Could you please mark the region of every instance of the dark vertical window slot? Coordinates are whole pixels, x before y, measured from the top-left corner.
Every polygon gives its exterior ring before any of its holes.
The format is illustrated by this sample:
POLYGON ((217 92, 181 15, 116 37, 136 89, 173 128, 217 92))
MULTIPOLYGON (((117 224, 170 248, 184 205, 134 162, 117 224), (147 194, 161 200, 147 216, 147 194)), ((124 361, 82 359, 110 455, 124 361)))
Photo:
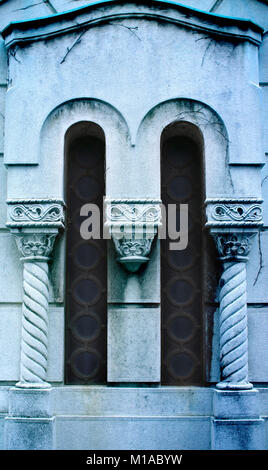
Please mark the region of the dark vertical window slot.
POLYGON ((85 217, 80 216, 80 208, 87 203, 93 203, 99 206, 100 212, 100 221, 102 222, 103 212, 103 198, 105 191, 104 173, 105 151, 105 139, 98 135, 85 135, 85 125, 82 137, 68 138, 66 153, 66 194, 67 216, 66 243, 66 331, 65 352, 66 358, 65 365, 65 380, 67 384, 106 384, 107 367, 106 363, 107 339, 107 269, 106 240, 84 240, 80 234, 80 226, 85 217))
POLYGON ((179 204, 188 204, 189 218, 189 242, 187 248, 181 251, 171 251, 169 247, 170 239, 161 240, 161 293, 162 349, 162 385, 201 385, 203 381, 203 316, 202 281, 203 277, 202 254, 203 197, 202 168, 202 153, 200 147, 191 138, 180 135, 175 136, 173 131, 170 136, 163 136, 161 147, 161 197, 164 205, 173 204, 177 204, 177 230, 179 230, 179 204))

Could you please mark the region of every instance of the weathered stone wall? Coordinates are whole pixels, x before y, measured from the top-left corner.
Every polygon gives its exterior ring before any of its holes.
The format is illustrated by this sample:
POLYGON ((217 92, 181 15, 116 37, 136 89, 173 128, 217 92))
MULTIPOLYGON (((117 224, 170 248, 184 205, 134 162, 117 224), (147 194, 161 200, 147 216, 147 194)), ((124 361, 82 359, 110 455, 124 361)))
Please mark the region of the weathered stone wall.
MULTIPOLYGON (((206 197, 233 195, 237 197, 261 197, 258 167, 251 164, 264 158, 261 146, 256 149, 259 117, 258 99, 257 48, 251 43, 208 40, 201 32, 189 33, 186 29, 175 26, 159 25, 155 21, 132 20, 120 24, 108 25, 88 30, 79 39, 79 32, 18 48, 9 56, 9 86, 7 95, 8 113, 6 117, 13 124, 6 129, 5 155, 6 163, 18 162, 21 166, 8 165, 8 188, 3 184, 2 210, 3 248, 7 275, 12 281, 12 293, 6 286, 8 277, 2 280, 3 302, 12 304, 12 313, 18 334, 10 354, 3 346, 3 357, 6 357, 10 380, 16 380, 17 364, 10 368, 10 355, 19 350, 17 341, 19 333, 22 270, 14 244, 5 228, 5 199, 24 198, 26 193, 34 197, 63 197, 63 162, 62 155, 64 134, 76 113, 72 98, 83 98, 87 96, 112 104, 120 111, 122 123, 126 121, 128 138, 136 147, 120 143, 117 151, 113 136, 109 140, 114 157, 108 153, 108 166, 113 160, 113 171, 107 171, 107 195, 115 197, 159 197, 159 173, 150 170, 152 164, 150 160, 157 150, 157 138, 154 144, 150 135, 150 124, 159 129, 182 112, 181 108, 171 110, 165 122, 157 117, 159 103, 178 97, 189 98, 196 101, 194 111, 185 111, 185 116, 202 112, 198 103, 205 103, 219 114, 227 130, 225 139, 230 141, 227 160, 220 157, 216 142, 209 133, 216 118, 202 115, 200 123, 208 134, 206 141, 206 197), (66 120, 58 106, 68 101, 66 120), (245 170, 245 166, 228 166, 227 161, 246 164, 250 163, 245 170), (55 121, 60 112, 61 118, 60 124, 55 121), (21 127, 21 119, 30 125, 21 127), (49 72, 44 76, 44 62, 49 72), (178 48, 177 43, 184 44, 183 49, 178 48), (39 161, 39 166, 27 165, 39 161), (124 179, 117 177, 121 170, 124 179), (253 133, 249 136, 247 131, 248 127, 253 133), (163 57, 162 62, 158 60, 159 54, 163 57)), ((255 242, 248 266, 248 302, 253 305, 250 311, 254 312, 254 304, 266 304, 265 235, 264 231, 255 242)), ((51 290, 51 302, 55 301, 54 292, 58 293, 55 300, 63 302, 63 242, 58 243, 60 258, 53 263, 54 286, 51 290)), ((10 18, 20 20, 36 15, 32 8, 8 10, 7 2, 1 6, 7 20, 1 24, 9 23, 10 18)), ((254 353, 256 323, 264 333, 263 319, 267 317, 264 309, 261 316, 254 317, 255 328, 250 331, 250 358, 254 353)), ((217 339, 214 348, 212 370, 217 370, 217 339)), ((62 308, 54 303, 54 307, 59 314, 51 319, 60 318, 61 326, 63 321, 62 308)), ((42 16, 48 13, 47 6, 41 5, 37 15, 42 16)), ((6 378, 6 369, 3 364, 2 381, 6 378)), ((257 368, 258 360, 253 359, 249 361, 257 368)), ((55 380, 63 377, 55 370, 55 380)), ((250 373, 257 381, 256 369, 250 373)), ((218 128, 218 139, 223 138, 220 133, 223 129, 218 128)), ((265 351, 265 340, 259 338, 265 351)), ((6 89, 4 85, 1 89, 4 97, 6 89)), ((80 113, 82 117, 83 105, 81 100, 80 113)), ((3 65, 3 84, 6 69, 3 65)), ((109 133, 115 137, 116 130, 109 133)), ((215 381, 215 372, 210 378, 215 381)), ((261 363, 258 369, 263 370, 261 363)))
MULTIPOLYGON (((259 49, 252 43, 207 37, 207 32, 193 31, 174 25, 134 18, 89 29, 82 33, 78 31, 16 47, 8 59, 3 40, 0 41, 0 255, 2 270, 0 283, 0 382, 3 386, 15 383, 19 378, 22 287, 22 266, 15 243, 6 226, 6 199, 36 197, 63 197, 63 156, 64 135, 68 127, 83 114, 90 100, 97 100, 107 111, 102 123, 111 136, 109 157, 113 170, 107 171, 107 188, 109 197, 159 197, 159 171, 151 172, 152 165, 156 168, 159 155, 151 150, 157 147, 150 124, 159 131, 181 113, 200 113, 199 103, 204 103, 207 112, 223 121, 223 127, 218 127, 218 140, 206 115, 199 122, 209 137, 210 146, 206 167, 207 197, 233 195, 237 197, 262 197, 264 201, 264 227, 253 243, 247 268, 247 286, 249 345, 249 379, 258 384, 268 383, 268 260, 268 167, 266 162, 268 153, 267 105, 268 101, 268 38, 266 33, 259 49), (177 98, 193 100, 193 110, 171 103, 177 98), (217 163, 219 140, 227 158, 217 163), (117 130, 110 125, 117 115, 117 130), (4 130, 5 117, 12 124, 4 130), (260 176, 259 165, 262 160, 264 165, 260 176), (126 177, 137 174, 136 180, 126 177), (125 176, 118 179, 120 171, 125 176), (228 167, 228 161, 235 164, 228 167)), ((50 323, 48 343, 48 380, 56 384, 64 382, 64 236, 56 244, 53 263, 50 269, 50 323)), ((212 0, 181 0, 185 5, 223 15, 251 19, 266 30, 267 5, 264 1, 246 0, 217 2, 212 0)), ((0 1, 0 28, 4 28, 11 22, 44 17, 65 11, 67 3, 63 0, 44 2, 25 1, 24 7, 18 0, 0 1)), ((210 299, 213 335, 211 339, 212 359, 207 378, 213 383, 219 381, 219 332, 216 296, 210 299)), ((7 413, 6 388, 0 389, 0 412, 7 413)), ((77 8, 94 2, 82 1, 68 2, 68 9, 77 8)), ((121 291, 114 282, 112 296, 119 302, 121 291)), ((114 280, 115 265, 110 261, 110 283, 114 280)), ((119 270, 119 283, 125 283, 125 271, 119 270)), ((151 302, 159 302, 158 292, 154 292, 151 302)), ((145 281, 145 291, 150 290, 148 277, 145 281)), ((210 442, 206 440, 202 447, 210 446, 210 442)), ((263 406, 263 415, 267 415, 267 408, 263 406)), ((64 420, 59 423, 59 429, 65 424, 64 420)), ((156 275, 153 287, 158 286, 156 275)))

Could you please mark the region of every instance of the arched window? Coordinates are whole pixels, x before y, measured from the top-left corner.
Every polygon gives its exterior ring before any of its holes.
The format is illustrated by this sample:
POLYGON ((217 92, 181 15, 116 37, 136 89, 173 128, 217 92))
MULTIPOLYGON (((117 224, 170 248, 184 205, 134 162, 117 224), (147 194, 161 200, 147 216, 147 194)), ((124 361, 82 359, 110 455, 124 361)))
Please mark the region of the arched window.
POLYGON ((204 198, 202 158, 202 139, 198 130, 195 126, 189 123, 173 123, 163 131, 161 141, 161 199, 167 210, 168 204, 176 204, 177 220, 177 230, 179 231, 180 216, 179 218, 180 204, 188 204, 188 245, 185 250, 177 251, 170 250, 170 238, 161 240, 161 295, 162 349, 162 384, 169 385, 201 385, 204 380, 203 357, 203 240, 202 232, 204 222, 203 209, 204 198))
POLYGON ((65 142, 66 182, 65 180, 67 213, 66 242, 66 303, 65 307, 66 315, 65 360, 65 380, 67 384, 101 384, 106 383, 107 317, 107 273, 106 240, 100 239, 92 239, 86 240, 81 237, 80 230, 81 223, 86 219, 79 214, 83 204, 94 203, 100 208, 100 226, 102 232, 103 202, 103 197, 105 193, 105 138, 102 130, 97 124, 86 122, 81 122, 74 125, 67 131, 65 142))

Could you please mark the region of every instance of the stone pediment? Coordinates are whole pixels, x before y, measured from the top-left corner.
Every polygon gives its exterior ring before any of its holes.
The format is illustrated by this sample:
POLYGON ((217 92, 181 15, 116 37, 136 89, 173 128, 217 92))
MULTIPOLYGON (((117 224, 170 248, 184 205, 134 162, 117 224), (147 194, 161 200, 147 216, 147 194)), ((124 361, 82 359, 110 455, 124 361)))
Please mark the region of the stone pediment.
POLYGON ((84 30, 113 21, 123 20, 127 18, 159 20, 163 23, 171 23, 186 28, 226 38, 235 38, 238 40, 246 40, 256 44, 260 43, 263 29, 251 21, 242 19, 228 17, 205 12, 171 2, 161 1, 152 1, 149 6, 147 2, 139 2, 139 4, 132 2, 116 1, 112 1, 100 2, 75 9, 70 11, 32 20, 11 23, 2 31, 2 35, 5 40, 6 46, 10 47, 14 45, 27 43, 43 39, 47 39, 64 34, 84 30))

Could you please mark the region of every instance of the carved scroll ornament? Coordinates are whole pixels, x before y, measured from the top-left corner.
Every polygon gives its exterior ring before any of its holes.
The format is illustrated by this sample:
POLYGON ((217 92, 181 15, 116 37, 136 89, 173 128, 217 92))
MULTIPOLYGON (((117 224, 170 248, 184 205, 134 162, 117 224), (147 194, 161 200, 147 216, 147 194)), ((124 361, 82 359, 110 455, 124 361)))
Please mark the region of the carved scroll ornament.
POLYGON ((118 257, 117 261, 124 265, 127 270, 131 272, 137 272, 140 266, 148 261, 152 243, 158 228, 161 224, 161 200, 145 199, 144 200, 136 199, 112 200, 106 199, 106 226, 108 226, 113 240, 118 257))
POLYGON ((214 226, 226 226, 230 227, 239 226, 248 227, 261 226, 263 223, 263 211, 261 205, 263 200, 259 199, 208 199, 206 202, 207 222, 207 226, 213 227, 214 226))
POLYGON ((64 227, 64 205, 63 201, 51 199, 46 200, 42 199, 26 199, 24 200, 7 200, 8 210, 8 217, 7 226, 12 228, 13 227, 64 227))

